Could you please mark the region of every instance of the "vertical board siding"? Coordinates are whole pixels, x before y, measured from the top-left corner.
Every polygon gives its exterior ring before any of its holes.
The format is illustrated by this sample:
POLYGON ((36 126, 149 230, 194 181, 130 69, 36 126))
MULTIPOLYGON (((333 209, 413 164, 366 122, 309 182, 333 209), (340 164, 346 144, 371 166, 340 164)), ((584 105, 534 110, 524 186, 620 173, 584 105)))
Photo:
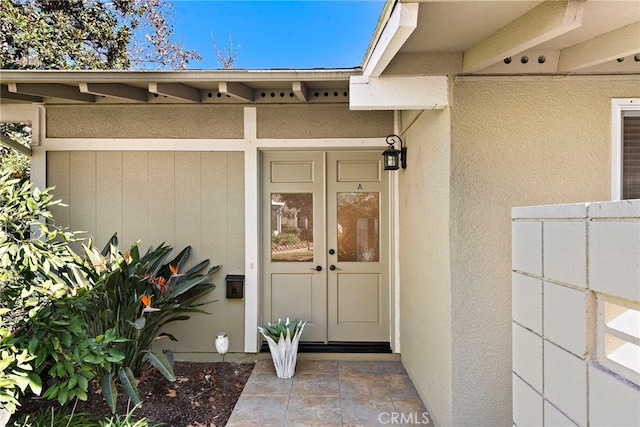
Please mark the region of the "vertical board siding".
POLYGON ((108 241, 115 231, 121 228, 123 212, 122 207, 122 188, 123 172, 122 153, 118 152, 98 152, 96 155, 96 229, 94 239, 99 242, 104 242, 108 241))
POLYGON ((145 152, 127 152, 123 154, 123 180, 121 189, 122 195, 122 214, 123 220, 119 239, 121 245, 128 246, 139 239, 147 245, 152 245, 156 244, 149 234, 149 212, 152 206, 150 201, 149 194, 151 185, 149 174, 149 154, 145 152))
MULTIPOLYGON (((67 152, 56 152, 50 154, 47 159, 47 186, 57 186, 53 191, 54 199, 60 199, 67 203, 69 202, 70 198, 69 192, 71 188, 69 184, 71 171, 70 166, 70 154, 67 152)), ((64 206, 57 206, 50 209, 53 215, 59 225, 68 225, 70 222, 69 208, 64 206)))
POLYGON ((83 230, 94 239, 96 247, 101 249, 116 231, 123 249, 139 239, 141 251, 164 242, 174 247, 173 257, 187 245, 193 246, 189 265, 209 258, 212 266, 222 264, 223 268, 214 278, 216 288, 200 302, 215 301, 203 307, 210 315, 194 314, 190 320, 171 324, 166 330, 180 339, 178 343, 163 341, 161 346, 179 353, 177 359, 198 359, 195 353, 215 352, 213 337, 218 331, 227 331, 230 337, 230 351, 243 351, 244 335, 244 299, 227 300, 224 277, 228 274, 244 274, 244 158, 241 152, 51 152, 47 153, 47 186, 55 186, 54 195, 70 206, 52 209, 56 222, 73 230, 83 230))
POLYGON ((62 200, 69 205, 69 223, 73 225, 73 229, 86 232, 90 235, 95 235, 96 225, 96 160, 95 153, 87 153, 78 152, 71 153, 69 161, 69 200, 62 200), (73 210, 70 206, 74 206, 73 210))
MULTIPOLYGON (((244 232, 245 228, 244 215, 245 206, 244 183, 244 153, 234 152, 228 154, 227 170, 228 182, 226 190, 227 194, 227 223, 229 224, 226 249, 228 254, 227 271, 231 274, 243 274, 245 261, 244 254, 245 247, 244 243, 245 239, 244 232)), ((228 304, 227 319, 228 329, 230 336, 243 336, 245 327, 244 304, 244 299, 230 299, 228 304)))
POLYGON ((175 234, 175 211, 174 207, 176 187, 174 178, 175 170, 175 155, 171 152, 151 152, 149 155, 149 163, 151 167, 149 170, 149 180, 151 184, 149 188, 149 236, 163 236, 163 240, 167 244, 175 247, 176 243, 175 234))
MULTIPOLYGON (((202 204, 201 200, 202 190, 201 153, 195 152, 191 152, 181 153, 175 153, 175 185, 176 189, 174 206, 176 219, 175 224, 176 247, 184 247, 188 245, 198 248, 202 246, 201 237, 202 239, 202 204)), ((194 250, 193 255, 197 256, 197 250, 194 250)))
MULTIPOLYGON (((227 166, 229 153, 203 153, 200 165, 202 177, 201 197, 202 209, 208 214, 202 216, 201 230, 203 251, 209 252, 212 265, 223 263, 226 273, 231 273, 228 268, 230 254, 227 251, 228 232, 220 233, 220 225, 228 223, 228 200, 229 195, 227 189, 228 181, 227 166)), ((219 325, 227 324, 226 310, 218 310, 216 306, 218 302, 206 307, 207 311, 211 312, 212 323, 219 325)), ((211 299, 226 301, 225 290, 224 278, 220 277, 211 299)), ((205 351, 215 351, 213 339, 205 339, 202 343, 205 351)), ((204 329, 203 333, 205 337, 211 338, 217 331, 204 329)), ((206 328, 206 324, 200 327, 206 328)))

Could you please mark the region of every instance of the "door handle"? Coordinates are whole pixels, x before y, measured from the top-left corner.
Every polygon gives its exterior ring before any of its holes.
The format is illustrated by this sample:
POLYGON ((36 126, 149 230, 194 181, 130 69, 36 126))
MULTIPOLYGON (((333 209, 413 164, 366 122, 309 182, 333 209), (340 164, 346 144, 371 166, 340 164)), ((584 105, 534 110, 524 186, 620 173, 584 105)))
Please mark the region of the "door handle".
POLYGON ((338 270, 338 271, 342 270, 334 265, 330 265, 329 269, 332 271, 338 270))
POLYGON ((310 268, 310 270, 314 270, 319 272, 322 271, 322 266, 318 265, 315 267, 310 268))

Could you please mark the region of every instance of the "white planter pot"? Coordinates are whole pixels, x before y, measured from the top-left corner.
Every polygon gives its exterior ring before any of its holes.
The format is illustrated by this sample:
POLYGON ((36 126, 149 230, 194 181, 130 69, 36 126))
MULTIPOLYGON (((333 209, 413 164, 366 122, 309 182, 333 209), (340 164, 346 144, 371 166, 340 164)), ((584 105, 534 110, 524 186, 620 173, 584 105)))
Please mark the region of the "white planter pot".
POLYGON ((7 410, 0 408, 0 427, 5 427, 7 424, 11 416, 11 412, 10 414, 7 410))
MULTIPOLYGON (((266 339, 268 343, 274 364, 277 376, 284 379, 294 377, 297 358, 298 345, 302 331, 306 322, 303 322, 299 330, 291 337, 290 331, 287 331, 287 335, 285 337, 282 333, 277 343, 269 336, 264 333, 264 329, 260 327, 258 329, 266 339)), ((287 323, 290 321, 287 318, 287 323)))

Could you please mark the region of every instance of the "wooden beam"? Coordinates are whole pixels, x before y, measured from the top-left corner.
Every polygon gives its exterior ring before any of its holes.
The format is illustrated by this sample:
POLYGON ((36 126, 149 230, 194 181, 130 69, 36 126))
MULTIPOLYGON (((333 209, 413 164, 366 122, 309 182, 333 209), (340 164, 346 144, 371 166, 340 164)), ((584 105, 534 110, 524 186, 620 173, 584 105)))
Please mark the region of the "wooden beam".
POLYGON ((352 76, 350 80, 350 100, 349 106, 350 110, 410 110, 443 109, 448 105, 448 76, 384 76, 380 77, 352 76))
POLYGON ((40 97, 53 97, 84 102, 95 102, 95 97, 92 95, 81 93, 74 87, 66 85, 53 83, 40 84, 38 83, 8 83, 8 91, 12 93, 30 95, 40 97))
POLYGON ((303 102, 307 102, 308 98, 307 93, 308 95, 307 87, 305 83, 300 81, 295 81, 297 82, 292 82, 292 90, 296 97, 298 99, 303 102))
POLYGON ((0 85, 0 103, 5 99, 9 100, 13 100, 29 102, 39 103, 43 102, 44 98, 30 95, 14 93, 9 91, 7 85, 0 85))
POLYGON ((417 27, 417 23, 419 3, 398 3, 395 8, 390 17, 363 69, 363 75, 375 77, 379 77, 401 48, 409 37, 417 27))
POLYGON ((463 73, 471 73, 485 68, 502 60, 507 57, 513 56, 559 36, 581 26, 585 5, 585 0, 575 0, 561 1, 551 0, 543 3, 526 13, 464 52, 463 67, 463 73))
POLYGON ((201 98, 201 95, 199 90, 181 83, 153 83, 149 83, 149 92, 156 94, 178 99, 194 102, 200 102, 201 98))
POLYGON ((80 92, 100 96, 112 97, 137 101, 146 102, 148 101, 148 91, 140 88, 118 83, 79 83, 80 92))
POLYGON ((221 94, 230 96, 244 101, 253 102, 254 100, 253 90, 247 86, 241 83, 233 82, 219 82, 218 90, 221 94))
POLYGON ((30 157, 32 154, 31 148, 19 143, 15 141, 9 137, 4 135, 0 135, 0 144, 4 146, 17 151, 30 157))
POLYGON ((565 48, 560 51, 560 58, 558 68, 558 72, 570 72, 597 65, 614 60, 618 58, 622 58, 640 53, 640 20, 626 26, 578 44, 565 48))

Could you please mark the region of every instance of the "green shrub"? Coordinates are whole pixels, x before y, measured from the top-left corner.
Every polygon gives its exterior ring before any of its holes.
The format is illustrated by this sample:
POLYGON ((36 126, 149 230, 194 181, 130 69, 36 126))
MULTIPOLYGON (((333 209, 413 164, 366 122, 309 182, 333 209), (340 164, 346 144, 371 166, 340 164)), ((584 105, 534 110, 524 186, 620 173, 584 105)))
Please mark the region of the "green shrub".
MULTIPOLYGON (((82 261, 69 249, 68 242, 77 240, 77 235, 54 226, 49 208, 61 203, 54 200, 49 190, 33 189, 28 181, 14 178, 12 170, 3 170, 0 174, 0 409, 13 413, 16 409, 18 394, 30 390, 39 395, 42 383, 39 373, 50 361, 63 363, 65 373, 57 367, 53 376, 66 383, 67 394, 80 395, 86 391, 85 382, 73 377, 83 370, 82 361, 74 357, 73 348, 77 343, 87 341, 82 328, 73 328, 77 334, 68 328, 63 322, 72 322, 70 313, 49 318, 63 298, 73 298, 81 289, 81 284, 77 279, 82 276, 82 261), (43 317, 42 325, 47 331, 36 326, 43 317)), ((49 397, 57 397, 56 393, 49 392, 49 397)))
POLYGON ((174 380, 172 354, 168 351, 152 350, 154 340, 163 335, 175 341, 173 336, 160 333, 162 327, 171 322, 189 319, 190 313, 205 313, 195 301, 213 289, 212 276, 221 266, 216 266, 201 274, 208 264, 208 259, 185 271, 184 265, 192 250, 188 246, 170 262, 165 261, 173 249, 163 244, 140 257, 137 242, 126 253, 120 252, 115 235, 102 252, 84 245, 85 259, 80 258, 69 247, 69 242, 78 240, 77 235, 55 226, 49 208, 61 203, 53 200, 50 190, 32 189, 30 183, 14 178, 11 171, 5 169, 0 176, 0 410, 15 413, 18 395, 29 390, 38 395, 42 390, 42 376, 46 375, 48 387, 43 396, 64 404, 76 398, 86 401, 89 381, 102 377, 102 391, 111 409, 115 412, 116 390, 114 379, 116 375, 135 404, 140 403, 135 380, 146 360, 156 367, 170 380, 174 380))
POLYGON ((300 238, 297 234, 293 233, 282 233, 272 239, 278 246, 292 245, 299 244, 302 242, 300 238))
MULTIPOLYGON (((117 237, 115 235, 101 253, 91 246, 84 246, 87 261, 86 268, 89 278, 95 285, 91 293, 91 310, 82 311, 91 336, 100 336, 113 327, 116 336, 124 337, 127 341, 118 342, 116 347, 124 356, 116 375, 135 404, 140 402, 134 377, 139 376, 146 360, 157 368, 169 380, 174 381, 173 368, 173 356, 169 350, 152 350, 153 342, 163 336, 176 341, 172 335, 161 333, 162 327, 169 323, 188 319, 190 313, 206 313, 198 307, 207 303, 195 303, 198 299, 211 291, 215 286, 212 282, 212 275, 222 267, 216 266, 201 274, 210 262, 206 260, 185 271, 184 266, 192 250, 188 246, 170 261, 165 262, 173 249, 164 243, 140 256, 137 241, 126 253, 119 250, 117 237)), ((114 379, 116 372, 113 366, 103 373, 102 391, 111 409, 115 410, 116 389, 114 379)))
POLYGON ((26 414, 21 416, 14 422, 13 427, 89 427, 99 427, 100 425, 89 413, 75 413, 71 411, 66 407, 49 407, 39 409, 35 414, 26 414))
MULTIPOLYGON (((147 419, 143 418, 138 420, 133 420, 132 417, 133 412, 137 409, 137 405, 130 411, 129 411, 125 417, 121 417, 117 415, 108 419, 99 421, 99 427, 148 427, 149 423, 147 419)), ((153 427, 160 426, 164 425, 164 423, 153 424, 153 427)))

